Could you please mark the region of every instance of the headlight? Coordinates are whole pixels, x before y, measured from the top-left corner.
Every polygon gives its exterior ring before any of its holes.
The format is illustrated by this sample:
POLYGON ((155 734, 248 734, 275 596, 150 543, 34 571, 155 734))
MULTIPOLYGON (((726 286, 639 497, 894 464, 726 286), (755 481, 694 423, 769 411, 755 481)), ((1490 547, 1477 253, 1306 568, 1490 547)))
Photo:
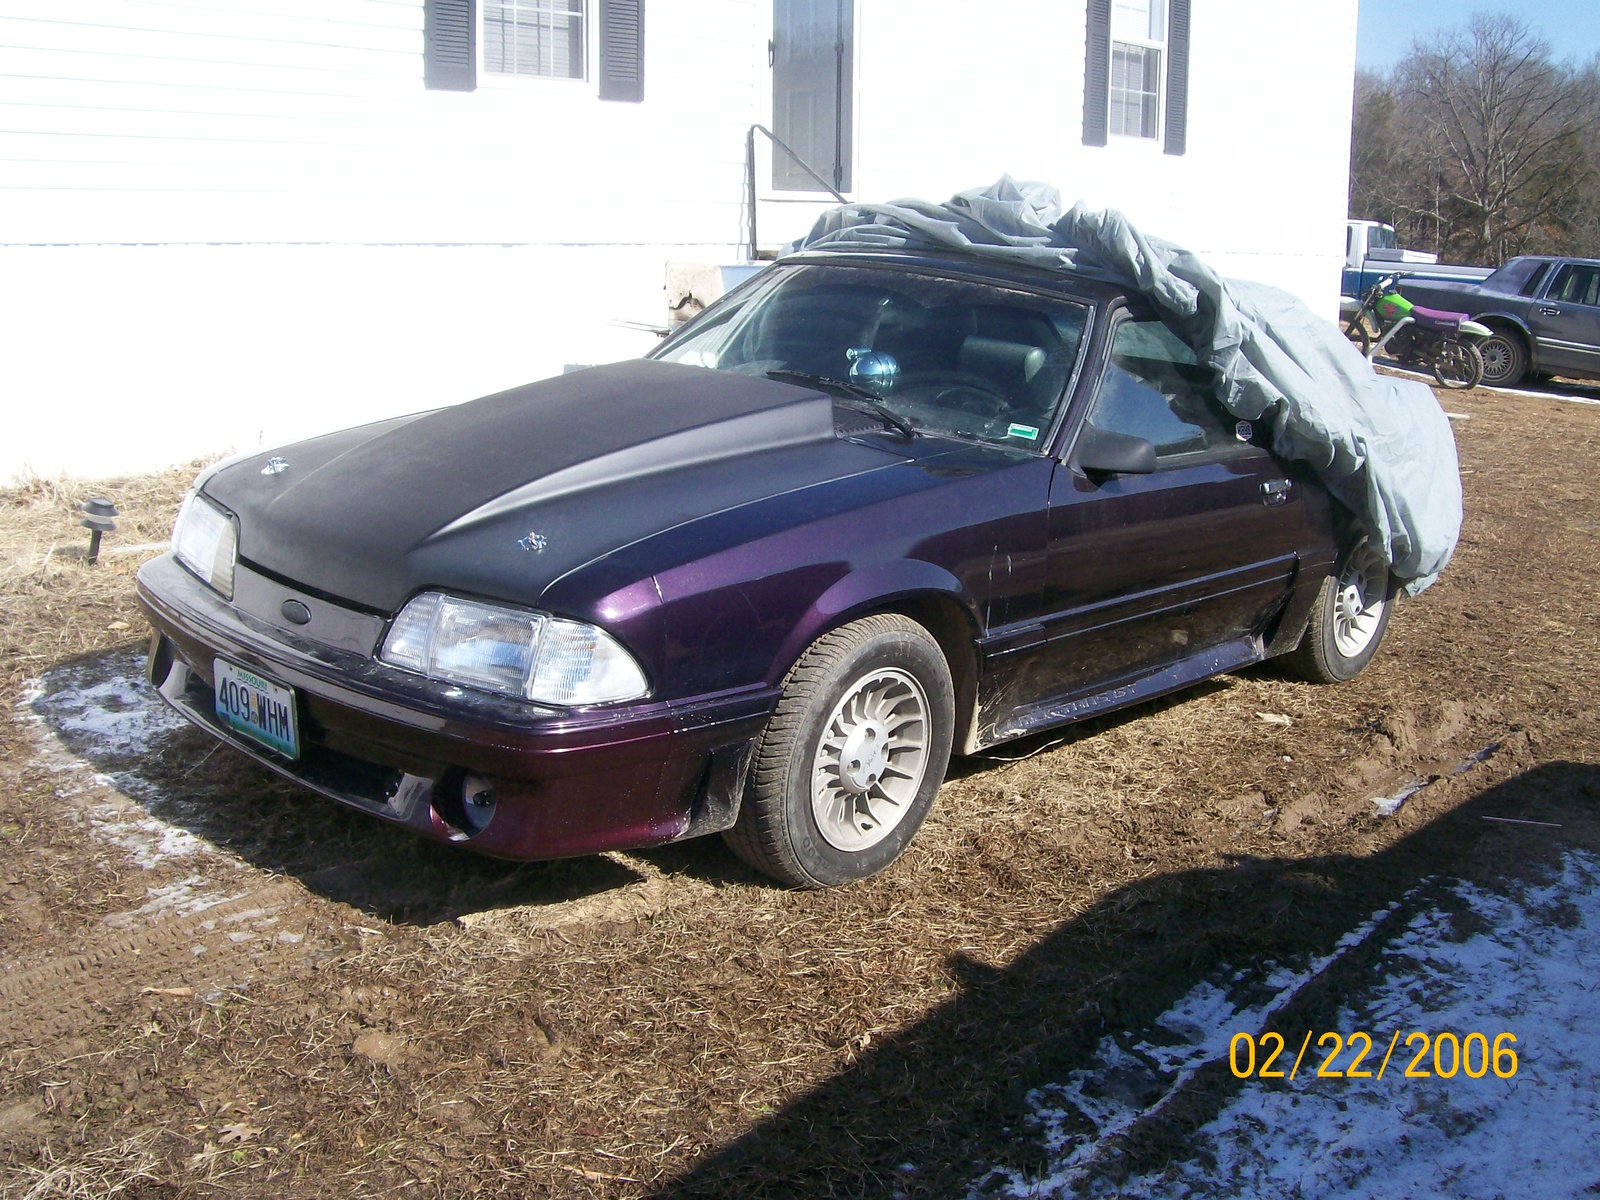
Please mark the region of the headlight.
POLYGON ((595 626, 532 612, 465 600, 432 592, 419 595, 407 604, 392 625, 379 656, 382 661, 446 681, 554 705, 577 706, 637 699, 647 695, 648 685, 640 667, 615 639, 595 626))
POLYGON ((191 493, 184 502, 177 519, 172 536, 174 552, 179 561, 226 598, 232 599, 237 543, 237 530, 232 518, 197 493, 191 493))

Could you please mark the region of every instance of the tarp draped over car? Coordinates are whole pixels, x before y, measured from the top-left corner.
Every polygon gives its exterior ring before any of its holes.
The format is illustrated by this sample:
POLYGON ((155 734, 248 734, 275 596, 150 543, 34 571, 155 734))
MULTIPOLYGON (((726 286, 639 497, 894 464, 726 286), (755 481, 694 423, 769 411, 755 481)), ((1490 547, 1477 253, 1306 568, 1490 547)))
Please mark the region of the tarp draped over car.
POLYGON ((1118 283, 1145 296, 1217 375, 1217 396, 1227 411, 1244 420, 1268 422, 1278 456, 1307 463, 1337 498, 1355 513, 1408 592, 1415 595, 1431 584, 1454 552, 1462 521, 1462 496, 1456 447, 1448 419, 1426 384, 1377 374, 1337 327, 1289 293, 1265 284, 1223 278, 1191 252, 1140 231, 1119 211, 1089 209, 1080 202, 1063 216, 1055 187, 1005 177, 989 187, 960 193, 943 205, 908 198, 886 204, 851 203, 826 212, 795 248, 952 250, 1026 262, 1118 283))

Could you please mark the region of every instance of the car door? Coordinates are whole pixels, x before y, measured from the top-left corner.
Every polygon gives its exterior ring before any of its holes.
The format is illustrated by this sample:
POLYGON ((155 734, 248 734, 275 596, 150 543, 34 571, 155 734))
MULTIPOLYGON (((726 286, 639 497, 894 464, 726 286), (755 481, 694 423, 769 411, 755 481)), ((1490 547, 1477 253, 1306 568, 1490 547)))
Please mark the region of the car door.
POLYGON ((1600 263, 1565 262, 1557 266, 1543 295, 1534 305, 1532 316, 1539 345, 1539 368, 1554 373, 1600 378, 1600 263))
MULTIPOLYGON (((1056 470, 1050 491, 1042 645, 1031 689, 1039 698, 1089 695, 1192 660, 1198 677, 1260 657, 1259 634, 1286 603, 1301 554, 1324 541, 1308 514, 1307 483, 1264 449, 1255 428, 1226 414, 1209 391, 1209 369, 1158 319, 1124 311, 1111 327, 1109 350, 1083 426, 1150 441, 1156 452, 1155 469, 1146 473, 1094 473, 1077 468, 1071 458, 1056 470)), ((1313 507, 1323 502, 1319 492, 1308 499, 1313 507)))

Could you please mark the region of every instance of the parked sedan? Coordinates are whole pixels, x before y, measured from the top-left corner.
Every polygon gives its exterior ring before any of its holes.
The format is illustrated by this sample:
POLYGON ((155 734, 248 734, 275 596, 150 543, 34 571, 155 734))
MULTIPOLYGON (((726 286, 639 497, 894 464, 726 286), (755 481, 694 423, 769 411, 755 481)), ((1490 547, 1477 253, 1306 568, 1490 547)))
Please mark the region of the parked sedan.
POLYGON ((965 754, 1149 698, 1277 654, 1317 681, 1350 679, 1375 653, 1389 617, 1394 587, 1384 562, 1310 474, 1269 454, 1263 432, 1221 410, 1194 353, 1136 296, 1074 276, 972 260, 836 252, 794 256, 764 271, 642 360, 580 371, 451 408, 353 429, 219 465, 198 480, 175 526, 173 551, 141 569, 138 594, 154 626, 148 670, 163 697, 200 726, 304 786, 380 818, 499 857, 544 858, 658 844, 719 831, 747 862, 794 886, 828 886, 870 876, 898 858, 928 813, 952 752, 965 754))
POLYGON ((1580 379, 1600 379, 1600 260, 1528 256, 1513 258, 1479 284, 1402 279, 1399 290, 1415 304, 1467 314, 1494 331, 1478 345, 1484 361, 1484 383, 1497 386, 1515 386, 1530 374, 1565 376, 1580 379))

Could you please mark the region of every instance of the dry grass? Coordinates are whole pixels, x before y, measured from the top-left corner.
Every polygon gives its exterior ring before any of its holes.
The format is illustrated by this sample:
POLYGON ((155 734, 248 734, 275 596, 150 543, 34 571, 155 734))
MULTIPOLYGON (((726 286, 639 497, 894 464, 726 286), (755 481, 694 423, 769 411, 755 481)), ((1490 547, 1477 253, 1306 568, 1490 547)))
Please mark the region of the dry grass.
POLYGON ((158 474, 92 481, 34 479, 20 487, 0 490, 0 657, 9 691, 48 665, 115 645, 142 634, 143 624, 132 599, 131 579, 139 564, 159 550, 125 552, 133 546, 165 546, 183 493, 201 466, 196 463, 158 474), (84 562, 90 532, 78 525, 82 503, 91 496, 106 496, 118 507, 117 530, 105 537, 100 561, 92 567, 84 562))
MULTIPOLYGON (((1600 410, 1472 393, 1453 396, 1470 513, 1458 559, 1435 590, 1397 613, 1388 650, 1352 685, 1319 690, 1256 669, 1166 702, 1018 746, 957 767, 905 862, 859 887, 822 894, 779 891, 744 871, 715 841, 561 864, 497 865, 422 844, 311 798, 184 734, 129 771, 179 819, 248 865, 228 865, 236 892, 284 876, 297 899, 277 917, 305 935, 271 957, 218 957, 187 998, 144 993, 129 954, 74 982, 97 1002, 75 1026, 0 1049, 0 1195, 73 1195, 94 1183, 133 1195, 530 1196, 962 1194, 986 1162, 1027 1160, 1016 1122, 1024 1089, 1069 1070, 1101 1034, 1153 1014, 1219 962, 1291 956, 1322 948, 1421 868, 1389 851, 1484 788, 1544 763, 1597 761, 1589 704, 1600 682, 1600 502, 1589 483, 1600 442, 1600 410), (1391 820, 1377 817, 1369 800, 1416 776, 1440 772, 1495 741, 1503 748, 1480 768, 1427 789, 1391 820), (30 1108, 6 1131, 8 1104, 30 1108)), ((99 942, 103 916, 135 907, 158 878, 40 812, 72 801, 11 724, 0 736, 0 881, 7 887, 0 962, 17 971, 99 942)), ((92 570, 64 557, 77 490, 39 484, 0 496, 0 606, 11 706, 24 677, 139 636, 128 580, 136 555, 92 570)), ((124 541, 163 539, 189 471, 105 486, 131 518, 124 541)))

